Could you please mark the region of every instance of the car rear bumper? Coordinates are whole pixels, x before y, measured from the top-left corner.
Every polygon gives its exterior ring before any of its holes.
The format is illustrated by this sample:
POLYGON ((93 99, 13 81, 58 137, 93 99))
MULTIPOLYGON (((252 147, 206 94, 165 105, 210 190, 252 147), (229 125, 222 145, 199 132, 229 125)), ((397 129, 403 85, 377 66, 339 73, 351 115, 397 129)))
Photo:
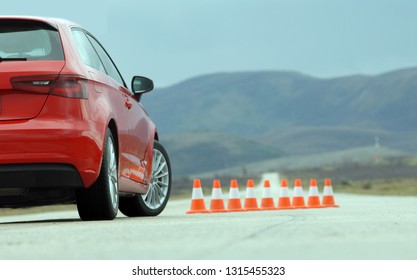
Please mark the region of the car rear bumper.
POLYGON ((81 188, 83 183, 77 170, 73 166, 64 164, 18 164, 14 165, 0 165, 0 207, 9 207, 32 206, 48 204, 58 204, 72 202, 75 200, 75 196, 77 189, 81 188))
POLYGON ((79 188, 83 186, 83 184, 80 175, 74 166, 63 164, 55 164, 47 163, 45 164, 24 164, 0 165, 0 195, 1 197, 2 190, 18 188, 30 188, 39 187, 43 188, 52 187, 62 187, 79 188))
POLYGON ((72 119, 47 119, 37 118, 32 120, 13 122, 0 122, 0 188, 4 188, 11 184, 17 186, 44 187, 89 187, 94 183, 98 176, 101 164, 103 144, 103 134, 106 126, 91 121, 72 119))

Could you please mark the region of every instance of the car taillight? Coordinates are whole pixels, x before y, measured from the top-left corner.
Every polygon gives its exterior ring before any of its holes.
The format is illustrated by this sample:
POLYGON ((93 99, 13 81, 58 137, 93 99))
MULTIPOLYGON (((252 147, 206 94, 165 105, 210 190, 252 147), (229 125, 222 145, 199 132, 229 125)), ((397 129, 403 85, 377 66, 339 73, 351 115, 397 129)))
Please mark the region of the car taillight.
POLYGON ((57 75, 45 75, 43 76, 32 76, 14 77, 10 79, 11 84, 13 89, 18 90, 36 93, 47 94, 49 93, 54 82, 57 77, 57 75))
POLYGON ((71 98, 86 99, 88 98, 88 81, 85 77, 73 75, 60 75, 55 81, 54 85, 51 90, 50 94, 60 96, 71 98))
POLYGON ((10 81, 13 89, 23 91, 43 94, 47 94, 65 97, 69 98, 84 99, 88 99, 88 81, 85 77, 77 75, 44 75, 42 76, 35 76, 13 77, 10 81))

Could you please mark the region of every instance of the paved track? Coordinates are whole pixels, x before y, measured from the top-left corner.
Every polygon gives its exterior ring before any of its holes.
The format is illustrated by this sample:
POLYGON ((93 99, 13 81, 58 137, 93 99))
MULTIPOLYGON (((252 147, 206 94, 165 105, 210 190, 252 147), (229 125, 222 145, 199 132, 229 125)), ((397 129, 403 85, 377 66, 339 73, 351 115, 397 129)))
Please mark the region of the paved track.
POLYGON ((56 212, 18 216, 10 216, 0 217, 0 259, 417 259, 417 197, 378 197, 335 194, 336 201, 342 208, 336 208, 236 213, 185 215, 190 206, 189 200, 171 201, 161 216, 150 218, 128 218, 121 216, 113 221, 95 222, 83 222, 79 220, 76 211, 56 212))

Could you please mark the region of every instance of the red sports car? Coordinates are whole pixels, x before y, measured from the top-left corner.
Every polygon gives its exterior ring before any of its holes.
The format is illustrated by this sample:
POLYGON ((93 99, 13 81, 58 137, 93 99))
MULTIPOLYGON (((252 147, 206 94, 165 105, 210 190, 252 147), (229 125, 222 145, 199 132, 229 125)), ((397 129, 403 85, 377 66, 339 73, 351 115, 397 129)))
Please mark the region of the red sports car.
POLYGON ((110 220, 116 217, 118 209, 127 216, 154 216, 162 212, 168 201, 171 185, 171 168, 167 152, 160 143, 156 127, 140 103, 142 94, 153 90, 153 81, 141 76, 133 77, 130 91, 115 64, 105 49, 93 35, 76 24, 65 20, 29 17, 8 17, 0 16, 0 207, 22 207, 52 204, 75 203, 82 220, 110 220))

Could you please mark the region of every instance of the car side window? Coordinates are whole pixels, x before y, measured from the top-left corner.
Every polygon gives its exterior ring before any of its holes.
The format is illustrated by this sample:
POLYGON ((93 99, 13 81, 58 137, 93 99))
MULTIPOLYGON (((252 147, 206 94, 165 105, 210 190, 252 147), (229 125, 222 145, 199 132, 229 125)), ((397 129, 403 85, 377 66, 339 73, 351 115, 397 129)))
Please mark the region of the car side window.
POLYGON ((85 34, 82 30, 73 29, 72 32, 74 38, 77 46, 78 51, 84 64, 105 73, 105 69, 97 53, 85 34))
POLYGON ((93 37, 88 34, 87 35, 98 54, 102 62, 103 63, 108 75, 114 79, 122 85, 125 85, 124 81, 120 74, 109 55, 107 53, 98 41, 93 37))

